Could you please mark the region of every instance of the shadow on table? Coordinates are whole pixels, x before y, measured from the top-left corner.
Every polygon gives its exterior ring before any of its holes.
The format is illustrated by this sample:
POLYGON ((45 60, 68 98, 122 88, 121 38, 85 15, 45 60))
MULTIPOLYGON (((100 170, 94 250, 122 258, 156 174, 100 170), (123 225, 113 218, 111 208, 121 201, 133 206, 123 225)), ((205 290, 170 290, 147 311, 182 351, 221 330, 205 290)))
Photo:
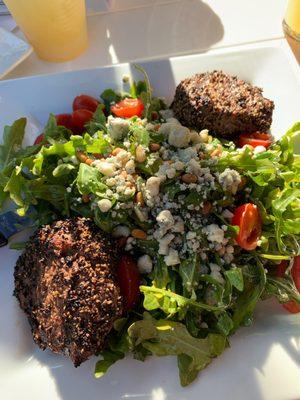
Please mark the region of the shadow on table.
POLYGON ((137 60, 153 58, 165 58, 169 56, 204 52, 221 40, 224 34, 224 30, 221 20, 209 5, 199 0, 181 0, 165 4, 155 4, 130 10, 118 11, 89 17, 88 22, 90 45, 86 52, 76 59, 63 63, 40 62, 34 53, 13 70, 6 78, 15 78, 34 74, 38 65, 38 74, 44 74, 89 68, 137 60))
MULTIPOLYGON (((125 13, 121 12, 109 14, 104 20, 106 35, 105 45, 108 46, 108 53, 113 63, 115 58, 120 62, 131 60, 158 57, 162 57, 166 55, 187 54, 208 50, 214 44, 221 40, 224 34, 224 29, 221 20, 208 4, 204 3, 200 0, 182 0, 169 4, 157 4, 149 7, 145 13, 145 8, 135 9, 125 13), (126 22, 126 31, 123 30, 126 22)), ((100 27, 92 25, 92 29, 98 29, 100 27)))
MULTIPOLYGON (((296 364, 300 366, 299 344, 292 342, 295 335, 295 320, 287 316, 284 325, 279 311, 277 316, 278 306, 263 306, 258 316, 259 329, 253 327, 242 329, 231 340, 232 347, 228 349, 207 368, 194 383, 187 388, 179 387, 175 358, 166 357, 150 359, 144 363, 129 359, 124 360, 113 366, 106 376, 99 380, 94 379, 92 375, 95 359, 88 361, 75 370, 70 361, 62 357, 38 351, 35 355, 42 365, 47 366, 56 382, 58 397, 64 400, 114 400, 123 399, 146 400, 188 400, 199 398, 199 392, 212 399, 237 400, 260 400, 264 398, 259 385, 258 375, 264 375, 264 367, 274 345, 283 347, 288 355, 296 364), (265 318, 268 310, 276 314, 265 318), (278 329, 279 333, 274 335, 274 329, 278 329), (255 347, 252 352, 251 346, 255 347)), ((284 377, 284 365, 282 371, 284 377)))

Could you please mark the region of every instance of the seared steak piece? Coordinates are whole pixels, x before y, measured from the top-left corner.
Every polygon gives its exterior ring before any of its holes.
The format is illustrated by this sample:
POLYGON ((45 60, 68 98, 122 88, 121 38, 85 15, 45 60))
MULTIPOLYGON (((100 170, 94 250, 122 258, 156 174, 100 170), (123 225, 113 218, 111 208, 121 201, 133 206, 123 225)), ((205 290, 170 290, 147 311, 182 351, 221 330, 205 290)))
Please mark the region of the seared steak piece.
POLYGON ((185 79, 177 86, 175 95, 172 106, 175 116, 183 125, 200 130, 205 128, 218 135, 229 137, 237 135, 241 133, 252 133, 256 131, 266 131, 270 128, 274 106, 273 102, 263 97, 261 89, 233 76, 228 75, 221 71, 213 71, 215 72, 197 74, 190 78, 185 79))
POLYGON ((23 254, 19 257, 15 269, 15 295, 19 301, 21 307, 27 315, 32 331, 34 341, 43 349, 49 348, 56 353, 60 353, 70 356, 75 366, 78 366, 92 355, 97 353, 105 347, 106 338, 113 326, 113 322, 122 315, 122 299, 116 277, 117 252, 114 244, 91 220, 83 218, 78 218, 59 221, 41 228, 31 237, 23 254))

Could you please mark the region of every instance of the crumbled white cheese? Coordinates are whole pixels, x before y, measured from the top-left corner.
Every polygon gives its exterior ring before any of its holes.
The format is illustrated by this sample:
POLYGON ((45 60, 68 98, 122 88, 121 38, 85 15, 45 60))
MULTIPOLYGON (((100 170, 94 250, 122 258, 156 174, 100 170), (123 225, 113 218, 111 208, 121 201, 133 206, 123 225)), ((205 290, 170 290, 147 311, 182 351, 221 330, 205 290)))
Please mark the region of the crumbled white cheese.
POLYGON ((260 145, 258 146, 256 146, 253 151, 254 154, 258 154, 266 151, 266 148, 264 146, 260 145))
POLYGON ((184 222, 179 216, 178 218, 177 216, 176 221, 172 227, 171 228, 172 232, 179 233, 184 233, 184 222))
POLYGON ((224 190, 229 192, 233 194, 236 194, 238 187, 241 182, 241 178, 240 174, 236 171, 229 168, 227 168, 219 175, 218 179, 220 184, 224 190))
POLYGON ((225 282, 223 277, 220 272, 221 270, 220 266, 216 264, 212 263, 209 264, 210 270, 210 275, 217 281, 222 284, 225 282))
POLYGON ((169 254, 164 257, 164 260, 167 266, 171 266, 176 265, 180 263, 180 259, 179 256, 178 251, 171 248, 169 252, 169 254))
POLYGON ((112 176, 114 175, 116 170, 116 166, 112 163, 106 161, 98 160, 97 160, 92 163, 96 166, 96 167, 103 175, 108 176, 112 176))
POLYGON ((174 219, 170 211, 168 210, 163 210, 157 215, 156 220, 159 224, 164 226, 167 228, 171 228, 174 224, 174 219))
POLYGON ((175 237, 175 235, 171 234, 167 234, 159 240, 159 248, 158 253, 162 255, 168 255, 169 251, 169 245, 171 242, 175 237))
POLYGON ((193 159, 197 157, 197 150, 193 147, 189 147, 185 149, 182 149, 178 150, 178 156, 181 161, 185 163, 187 163, 192 159, 193 159))
POLYGON ((123 225, 119 225, 113 230, 112 235, 112 236, 116 238, 123 237, 128 237, 130 235, 130 231, 128 227, 123 225))
POLYGON ((145 273, 149 274, 152 271, 153 265, 152 259, 148 256, 150 255, 144 255, 140 257, 139 258, 137 262, 138 268, 140 272, 140 273, 144 274, 145 273))
POLYGON ((151 197, 157 196, 159 193, 159 191, 161 180, 159 177, 150 177, 146 182, 146 188, 149 193, 151 197))
POLYGON ((183 170, 185 166, 185 164, 181 161, 176 161, 173 165, 176 170, 179 171, 183 170))
POLYGON ((111 201, 108 199, 102 199, 98 201, 98 206, 100 210, 100 211, 104 213, 109 211, 111 209, 112 205, 111 201))
POLYGON ((210 242, 216 242, 222 244, 224 240, 224 232, 218 225, 214 224, 211 224, 203 228, 204 233, 206 233, 207 237, 210 242))
POLYGON ((122 139, 127 133, 128 132, 130 123, 129 120, 120 118, 114 118, 113 116, 109 116, 107 120, 107 127, 109 136, 115 141, 118 141, 122 139))
MULTIPOLYGON (((168 143, 172 146, 179 148, 183 148, 187 147, 190 141, 190 133, 189 129, 178 124, 171 124, 173 125, 169 132, 168 141, 168 143)), ((169 124, 168 122, 166 125, 169 124)))

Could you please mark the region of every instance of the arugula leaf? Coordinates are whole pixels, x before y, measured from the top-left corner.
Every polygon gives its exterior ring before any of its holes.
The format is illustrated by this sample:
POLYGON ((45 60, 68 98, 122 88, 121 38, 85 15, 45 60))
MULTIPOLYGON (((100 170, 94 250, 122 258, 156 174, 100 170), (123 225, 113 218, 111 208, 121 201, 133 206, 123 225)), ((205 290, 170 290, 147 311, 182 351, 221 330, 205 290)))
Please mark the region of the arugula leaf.
POLYGON ((0 147, 0 168, 3 169, 8 165, 10 161, 12 161, 18 152, 21 148, 24 137, 25 131, 26 122, 27 122, 26 118, 20 118, 14 122, 11 126, 5 126, 3 136, 3 143, 0 147))
POLYGON ((85 126, 85 127, 87 131, 90 135, 94 135, 96 132, 101 131, 105 132, 107 131, 106 124, 106 118, 103 111, 105 107, 103 104, 99 104, 97 108, 93 115, 93 118, 85 126))
POLYGON ((182 279, 182 283, 185 290, 186 294, 190 294, 197 288, 199 284, 200 272, 200 262, 199 257, 196 253, 191 256, 191 257, 187 259, 182 261, 179 268, 179 273, 182 279))
POLYGON ((229 280, 232 286, 236 288, 237 290, 242 291, 243 291, 244 287, 244 282, 242 270, 241 268, 232 268, 232 269, 225 271, 225 274, 229 280))
POLYGON ((203 339, 198 339, 191 336, 184 325, 178 322, 166 320, 157 320, 153 318, 145 312, 143 319, 134 323, 129 327, 128 332, 130 338, 134 346, 141 345, 152 353, 157 356, 175 355, 178 356, 178 364, 181 384, 185 386, 192 382, 196 377, 200 371, 204 369, 211 361, 225 349, 226 341, 223 336, 215 334, 209 334, 207 338, 203 339))
POLYGON ((226 305, 222 304, 215 306, 211 306, 207 304, 181 296, 169 290, 157 288, 153 286, 140 286, 140 290, 144 295, 144 308, 149 311, 157 309, 160 309, 170 316, 177 314, 179 319, 183 319, 186 313, 189 309, 194 310, 200 310, 215 311, 224 310, 226 307, 226 305))
POLYGON ((265 287, 266 281, 266 274, 263 266, 260 261, 256 258, 256 262, 251 265, 246 265, 242 268, 243 274, 244 286, 244 290, 233 305, 233 309, 234 311, 232 319, 233 321, 233 329, 235 330, 241 325, 247 325, 252 316, 253 311, 263 292, 265 287))
POLYGON ((167 265, 166 264, 163 256, 159 256, 156 261, 154 265, 153 271, 151 275, 151 277, 153 281, 153 285, 159 288, 166 288, 167 284, 170 282, 170 278, 167 265))
POLYGON ((289 301, 293 300, 300 304, 300 294, 296 288, 294 283, 292 279, 282 278, 277 278, 269 276, 267 278, 266 286, 265 290, 267 295, 271 295, 276 297, 280 303, 285 303, 289 301))
POLYGON ((110 107, 112 103, 116 103, 120 101, 122 97, 120 94, 111 89, 105 89, 100 96, 101 98, 104 102, 106 111, 109 112, 110 112, 110 107))
POLYGON ((57 123, 56 118, 54 114, 50 114, 49 118, 44 129, 44 134, 42 142, 44 144, 49 141, 50 143, 54 141, 55 140, 68 140, 72 134, 72 131, 61 125, 57 125, 57 123))
POLYGON ((17 212, 20 216, 24 216, 30 205, 31 204, 36 204, 36 202, 29 187, 26 179, 22 176, 20 167, 16 167, 16 169, 12 173, 3 191, 8 193, 12 201, 18 206, 17 212))
POLYGON ((101 378, 114 363, 119 360, 124 358, 124 354, 125 353, 108 350, 103 350, 102 355, 103 359, 96 362, 94 374, 95 378, 101 378))
POLYGON ((98 193, 102 193, 106 191, 108 187, 101 181, 102 177, 101 173, 94 167, 92 167, 84 163, 80 163, 78 174, 76 182, 78 190, 81 194, 88 194, 92 193, 96 194, 98 193))

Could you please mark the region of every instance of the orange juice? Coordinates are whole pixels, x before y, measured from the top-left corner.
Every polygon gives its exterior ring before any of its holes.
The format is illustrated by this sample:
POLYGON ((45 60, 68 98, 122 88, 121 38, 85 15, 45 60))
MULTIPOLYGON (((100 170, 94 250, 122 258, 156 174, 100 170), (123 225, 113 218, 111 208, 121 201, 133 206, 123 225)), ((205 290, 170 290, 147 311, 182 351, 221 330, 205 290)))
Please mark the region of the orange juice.
POLYGON ((300 40, 300 0, 289 0, 287 6, 285 17, 283 22, 285 31, 291 36, 298 40, 300 40))
POLYGON ((59 62, 70 60, 76 57, 86 49, 88 42, 86 21, 85 0, 4 0, 7 6, 21 29, 40 57, 41 58, 48 61, 59 62))

